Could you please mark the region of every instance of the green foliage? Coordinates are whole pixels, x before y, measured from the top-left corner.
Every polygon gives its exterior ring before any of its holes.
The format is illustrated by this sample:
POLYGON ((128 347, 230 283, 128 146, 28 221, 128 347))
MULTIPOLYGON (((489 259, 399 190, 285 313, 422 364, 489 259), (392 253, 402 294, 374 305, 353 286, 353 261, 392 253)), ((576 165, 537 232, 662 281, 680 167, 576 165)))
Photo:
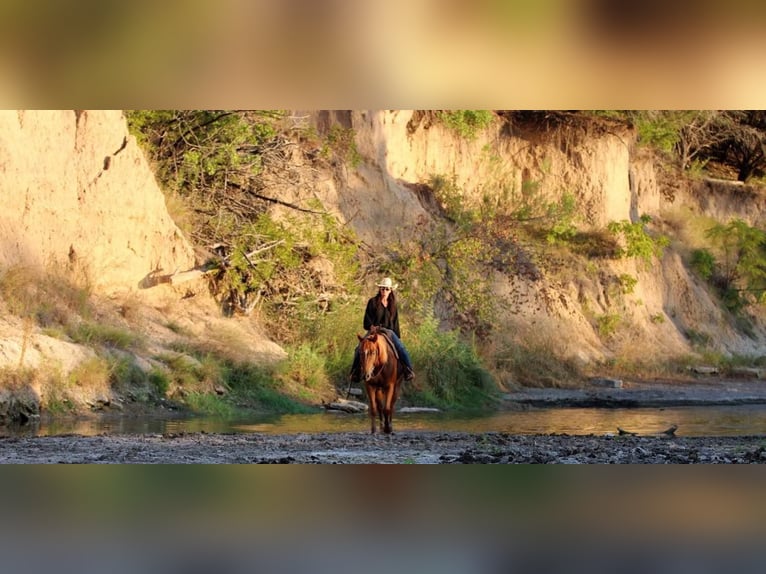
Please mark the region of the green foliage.
MULTIPOLYGON (((309 208, 316 213, 274 221, 266 209, 281 198, 262 193, 263 188, 274 186, 263 182, 267 175, 281 174, 294 168, 290 155, 284 150, 295 143, 282 127, 283 113, 277 111, 179 110, 127 112, 130 128, 146 146, 165 188, 178 194, 191 207, 193 236, 196 243, 207 246, 217 245, 217 255, 207 262, 208 268, 216 270, 212 276, 214 289, 226 313, 249 313, 262 302, 272 307, 271 312, 284 311, 285 303, 293 307, 301 296, 316 298, 316 285, 310 285, 305 265, 311 257, 329 256, 344 281, 358 268, 352 260, 356 248, 354 239, 314 202, 309 208)), ((325 140, 328 152, 353 162, 358 161, 353 132, 335 126, 325 140)))
POLYGON ((110 384, 116 388, 128 389, 142 386, 151 380, 151 377, 144 372, 131 357, 119 356, 110 360, 109 373, 110 384))
POLYGON ((637 278, 629 274, 621 274, 618 278, 619 283, 623 294, 632 294, 638 281, 637 278))
POLYGON ((486 407, 492 404, 496 397, 496 387, 490 374, 483 366, 475 348, 463 340, 458 331, 441 331, 437 320, 431 311, 422 318, 418 327, 406 343, 419 377, 410 385, 405 385, 405 396, 420 403, 443 408, 456 408, 461 409, 486 407))
POLYGON ((198 392, 190 392, 185 395, 184 400, 187 406, 193 411, 197 413, 224 418, 232 418, 240 411, 228 400, 224 397, 208 393, 198 392))
POLYGON ((547 217, 553 223, 545 239, 550 243, 558 243, 571 241, 577 233, 577 229, 574 224, 574 220, 576 213, 576 201, 574 195, 569 193, 565 193, 558 202, 549 204, 547 217))
POLYGON ((439 112, 438 117, 447 127, 462 137, 470 140, 475 138, 478 132, 490 125, 494 117, 494 113, 489 110, 452 110, 439 112))
POLYGON ((672 152, 680 140, 681 117, 673 112, 653 111, 638 111, 633 113, 633 120, 638 131, 638 139, 639 143, 657 148, 668 153, 672 152))
POLYGON ((634 223, 624 220, 617 222, 610 222, 607 227, 609 231, 615 235, 620 235, 624 238, 626 246, 618 250, 617 254, 621 257, 630 257, 641 258, 648 262, 654 257, 661 257, 664 250, 670 243, 668 237, 662 236, 655 239, 646 231, 646 226, 651 220, 650 216, 642 215, 639 222, 634 223))
POLYGON ((741 219, 735 219, 726 224, 716 224, 708 230, 706 235, 713 243, 719 255, 715 260, 709 252, 704 258, 709 267, 702 268, 710 271, 708 277, 718 289, 726 306, 734 312, 738 312, 748 303, 766 303, 766 232, 750 226, 741 219))
POLYGON ((149 382, 160 397, 164 397, 166 396, 170 386, 170 379, 167 372, 161 369, 154 368, 149 371, 147 377, 149 382))
POLYGON ((617 330, 622 321, 620 315, 611 313, 601 315, 596 318, 598 332, 602 337, 607 338, 614 334, 617 330))
POLYGON ((707 280, 711 278, 716 268, 716 262, 715 258, 708 248, 694 249, 691 254, 691 258, 690 262, 691 266, 703 279, 707 280))
POLYGON ((342 160, 354 168, 358 167, 362 159, 355 142, 355 131, 352 129, 347 129, 333 123, 327 135, 321 152, 323 156, 327 157, 333 153, 342 160))
POLYGON ((326 358, 309 343, 303 343, 289 350, 288 357, 281 365, 278 372, 278 377, 283 380, 288 380, 296 383, 308 389, 320 389, 328 386, 329 382, 326 369, 326 358))
POLYGON ((157 164, 162 181, 182 195, 205 194, 210 190, 225 189, 232 184, 247 186, 262 169, 264 147, 277 137, 277 123, 283 114, 275 111, 256 111, 242 112, 226 110, 136 110, 127 112, 127 119, 130 130, 144 146, 157 164))
POLYGON ((138 347, 142 342, 141 338, 135 333, 129 330, 107 324, 88 322, 81 322, 74 324, 68 325, 66 329, 67 334, 74 342, 91 346, 104 346, 126 350, 138 347))
POLYGON ((273 317, 285 328, 285 316, 299 319, 308 313, 315 318, 326 309, 316 301, 320 295, 325 296, 322 277, 312 271, 311 261, 324 261, 332 271, 332 282, 338 290, 353 292, 359 271, 357 254, 358 244, 354 236, 342 228, 330 214, 287 217, 277 221, 267 213, 262 213, 252 223, 242 226, 237 232, 234 242, 237 246, 227 261, 219 263, 219 269, 215 277, 215 293, 228 313, 239 311, 248 312, 259 304, 264 307, 268 317, 273 317))
POLYGON ((434 196, 440 204, 444 211, 444 215, 462 229, 469 228, 478 221, 479 215, 476 211, 469 208, 463 197, 462 189, 458 186, 454 177, 448 178, 442 175, 432 175, 429 180, 429 185, 433 191, 434 196))

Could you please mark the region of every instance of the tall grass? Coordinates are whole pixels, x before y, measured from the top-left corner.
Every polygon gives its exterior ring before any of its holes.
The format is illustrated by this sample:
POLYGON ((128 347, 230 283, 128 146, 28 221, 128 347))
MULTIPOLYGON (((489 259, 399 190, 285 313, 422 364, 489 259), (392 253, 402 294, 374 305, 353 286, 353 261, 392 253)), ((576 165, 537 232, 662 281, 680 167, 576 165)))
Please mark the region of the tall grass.
POLYGON ((497 350, 493 354, 495 370, 514 385, 539 388, 566 388, 576 386, 584 380, 584 376, 579 365, 572 359, 563 358, 549 345, 544 342, 535 342, 530 340, 522 344, 508 344, 497 350))
POLYGON ((89 288, 77 285, 53 270, 45 270, 29 266, 16 265, 0 271, 0 294, 10 313, 19 317, 33 319, 38 326, 43 327, 68 324, 72 317, 89 317, 93 315, 89 288))
POLYGON ((484 408, 493 404, 497 396, 497 387, 491 375, 483 366, 475 346, 464 340, 457 330, 440 330, 438 320, 432 312, 426 314, 421 320, 407 344, 418 376, 413 383, 405 383, 404 395, 408 400, 441 408, 458 409, 484 408))

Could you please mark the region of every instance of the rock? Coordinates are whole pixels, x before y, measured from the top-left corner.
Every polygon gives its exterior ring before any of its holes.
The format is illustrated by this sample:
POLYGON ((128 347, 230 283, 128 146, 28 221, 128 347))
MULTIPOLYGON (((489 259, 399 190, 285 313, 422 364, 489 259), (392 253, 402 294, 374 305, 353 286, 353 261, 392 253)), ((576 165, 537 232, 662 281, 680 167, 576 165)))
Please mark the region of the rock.
POLYGON ((33 420, 39 419, 40 413, 40 405, 39 400, 32 392, 20 392, 17 394, 3 392, 0 398, 0 424, 6 424, 10 422, 25 424, 33 420))
POLYGON ((403 407, 398 409, 397 408, 397 412, 402 413, 416 413, 441 412, 441 410, 437 408, 425 407, 403 407))
POLYGON ((342 399, 337 399, 335 402, 323 404, 323 407, 328 410, 336 410, 351 413, 362 413, 368 410, 367 404, 361 402, 342 399))
POLYGON ((593 378, 589 381, 591 385, 605 388, 623 388, 623 381, 619 379, 607 378, 593 378))
POLYGON ((692 372, 696 374, 708 375, 717 374, 719 373, 719 369, 717 367, 703 366, 691 366, 687 368, 692 372))

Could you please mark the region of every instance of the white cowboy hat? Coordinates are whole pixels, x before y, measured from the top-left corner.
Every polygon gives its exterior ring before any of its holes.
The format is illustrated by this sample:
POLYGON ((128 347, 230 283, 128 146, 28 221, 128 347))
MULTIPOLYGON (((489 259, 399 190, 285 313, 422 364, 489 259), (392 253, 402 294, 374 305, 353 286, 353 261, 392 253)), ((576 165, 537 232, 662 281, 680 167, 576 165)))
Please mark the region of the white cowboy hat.
POLYGON ((386 277, 376 285, 379 287, 385 287, 390 289, 395 291, 398 286, 398 284, 393 284, 393 283, 390 277, 386 277))

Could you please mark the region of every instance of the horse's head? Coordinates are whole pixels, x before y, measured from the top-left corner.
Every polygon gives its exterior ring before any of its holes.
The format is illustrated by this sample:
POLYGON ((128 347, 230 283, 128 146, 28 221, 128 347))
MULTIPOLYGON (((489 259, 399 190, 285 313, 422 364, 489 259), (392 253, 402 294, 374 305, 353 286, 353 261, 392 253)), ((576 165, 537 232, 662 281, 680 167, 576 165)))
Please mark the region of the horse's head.
POLYGON ((368 381, 375 376, 386 359, 385 354, 385 348, 380 344, 385 342, 379 337, 377 328, 373 327, 368 334, 364 337, 357 335, 360 342, 359 345, 360 371, 364 381, 368 381))

